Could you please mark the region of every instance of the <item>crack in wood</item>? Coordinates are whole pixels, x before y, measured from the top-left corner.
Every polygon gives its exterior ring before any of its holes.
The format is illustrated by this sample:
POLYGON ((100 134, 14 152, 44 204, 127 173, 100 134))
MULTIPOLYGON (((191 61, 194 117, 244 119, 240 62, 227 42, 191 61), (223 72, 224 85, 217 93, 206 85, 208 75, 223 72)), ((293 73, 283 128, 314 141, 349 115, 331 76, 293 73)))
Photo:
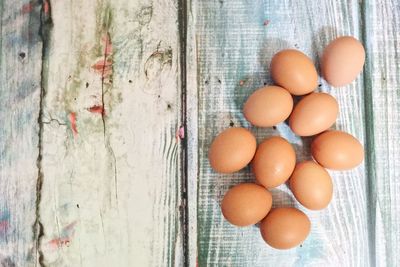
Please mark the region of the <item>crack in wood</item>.
MULTIPOLYGON (((103 109, 101 113, 103 128, 103 132, 104 144, 106 148, 113 159, 115 195, 117 206, 118 208, 118 185, 117 168, 116 166, 117 162, 115 154, 113 149, 110 143, 110 138, 107 134, 107 130, 105 116, 105 96, 104 98, 106 92, 104 86, 105 88, 105 82, 104 82, 106 74, 106 63, 108 59, 111 55, 112 44, 111 37, 109 31, 110 26, 111 22, 111 14, 110 12, 106 14, 104 26, 106 30, 104 53, 103 55, 104 59, 104 63, 102 68, 101 81, 101 101, 103 109)), ((109 73, 110 82, 112 79, 112 70, 110 75, 109 73)), ((111 58, 111 70, 113 67, 113 63, 111 58)), ((112 87, 112 85, 109 86, 112 87)), ((106 90, 109 91, 109 89, 106 90)))
MULTIPOLYGON (((101 99, 103 110, 103 111, 101 114, 103 126, 103 131, 104 139, 106 136, 106 131, 105 114, 104 109, 105 111, 105 104, 104 97, 105 93, 104 88, 104 81, 105 77, 106 63, 108 55, 108 41, 105 42, 104 55, 104 63, 102 68, 101 83, 101 99)), ((109 32, 106 33, 106 39, 107 37, 109 41, 110 39, 109 40, 110 37, 109 32)), ((108 21, 107 24, 108 26, 108 21)))
POLYGON ((65 123, 63 123, 56 119, 52 118, 49 119, 51 120, 46 121, 42 121, 43 125, 44 124, 50 125, 53 121, 54 122, 59 126, 67 126, 67 124, 65 123))
POLYGON ((35 265, 36 267, 38 263, 41 267, 45 267, 43 251, 41 249, 41 241, 44 235, 44 228, 40 216, 40 212, 41 196, 44 176, 42 166, 43 140, 43 135, 44 127, 43 129, 44 107, 44 97, 45 99, 47 85, 48 53, 50 37, 50 33, 53 26, 51 16, 50 3, 48 0, 44 0, 40 2, 42 6, 40 14, 40 24, 39 33, 42 43, 42 61, 40 79, 40 91, 39 112, 37 121, 39 126, 38 137, 38 156, 36 162, 38 173, 36 184, 35 220, 32 228, 35 241, 36 254, 37 258, 35 265))

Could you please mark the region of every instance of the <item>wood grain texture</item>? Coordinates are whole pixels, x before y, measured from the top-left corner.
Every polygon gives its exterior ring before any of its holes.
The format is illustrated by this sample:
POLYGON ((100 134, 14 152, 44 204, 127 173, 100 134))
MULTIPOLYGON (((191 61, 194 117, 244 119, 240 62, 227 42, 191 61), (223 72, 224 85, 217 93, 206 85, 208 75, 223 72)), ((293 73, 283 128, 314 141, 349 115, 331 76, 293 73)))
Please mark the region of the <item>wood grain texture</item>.
MULTIPOLYGON (((396 0, 333 1, 255 0, 192 0, 84 0, 61 1, 35 0, 0 1, 0 191, 0 266, 227 266, 400 266, 400 201, 399 158, 400 5, 396 0), (309 151, 310 138, 297 138, 284 123, 268 129, 252 128, 241 113, 243 102, 255 89, 271 82, 268 65, 274 53, 284 48, 300 49, 310 56, 317 65, 323 48, 329 41, 340 35, 353 35, 364 42, 367 54, 366 70, 353 84, 342 88, 332 88, 321 78, 319 90, 333 94, 340 104, 340 116, 334 128, 353 133, 366 147, 366 165, 347 172, 331 172, 335 186, 334 199, 327 210, 316 212, 305 211, 312 219, 312 233, 302 246, 286 251, 273 250, 262 241, 257 227, 237 228, 224 221, 218 204, 228 188, 240 182, 254 180, 248 169, 232 175, 218 175, 211 170, 207 157, 208 148, 213 138, 222 130, 232 126, 242 126, 252 129, 259 141, 268 136, 281 134, 295 146, 299 161, 310 158, 309 151)), ((286 185, 273 190, 274 206, 298 206, 286 185)))
POLYGON ((370 234, 372 239, 374 253, 373 264, 377 266, 400 266, 400 223, 400 163, 398 159, 400 152, 399 146, 400 142, 399 132, 400 124, 400 96, 399 92, 400 80, 400 3, 396 1, 385 1, 369 0, 364 2, 365 26, 364 36, 367 50, 367 57, 365 81, 366 102, 368 143, 370 148, 369 163, 371 223, 374 227, 370 234))
POLYGON ((1 126, 0 131, 0 265, 9 267, 14 266, 33 266, 37 258, 37 245, 34 238, 36 214, 36 185, 38 177, 37 161, 39 153, 38 144, 39 146, 38 124, 41 78, 42 41, 39 35, 41 5, 37 3, 32 4, 28 1, 2 1, 0 3, 0 115, 1 126))
MULTIPOLYGON (((312 232, 302 246, 286 251, 275 250, 265 245, 261 238, 257 227, 239 228, 232 226, 224 220, 220 211, 219 203, 223 195, 228 188, 240 182, 254 180, 248 169, 229 175, 216 174, 211 170, 207 158, 208 148, 213 138, 221 131, 233 125, 249 127, 241 112, 242 105, 248 95, 258 87, 271 83, 268 69, 268 65, 274 53, 283 48, 294 48, 302 50, 317 62, 324 46, 331 40, 340 35, 351 35, 361 38, 361 9, 358 1, 253 1, 237 0, 233 1, 196 1, 197 23, 196 33, 198 53, 199 115, 199 165, 198 210, 199 266, 370 266, 369 230, 367 206, 367 192, 368 182, 365 172, 364 165, 347 172, 331 172, 335 184, 334 198, 328 209, 320 212, 306 211, 312 222, 312 232)), ((340 115, 334 128, 344 130, 353 134, 363 142, 364 138, 364 108, 363 75, 347 87, 333 89, 322 79, 319 90, 332 93, 337 99, 340 105, 340 115)), ((272 129, 251 128, 259 141, 268 136, 279 134, 288 139, 295 146, 299 161, 310 157, 309 152, 310 138, 302 139, 293 135, 284 123, 272 129)), ((299 206, 294 200, 286 185, 273 190, 274 206, 299 206)))
POLYGON ((186 145, 188 159, 187 164, 187 185, 188 225, 187 238, 188 242, 187 247, 187 266, 197 266, 198 242, 198 229, 197 225, 198 197, 199 168, 198 145, 199 140, 198 135, 199 131, 198 116, 199 116, 198 109, 198 49, 196 45, 197 36, 196 33, 196 28, 197 12, 196 5, 191 1, 187 1, 186 10, 187 8, 186 20, 187 24, 186 49, 185 53, 186 61, 186 99, 187 103, 186 114, 187 120, 186 124, 187 140, 187 147, 186 145))
POLYGON ((49 33, 49 56, 47 61, 46 84, 43 108, 43 157, 42 161, 43 183, 41 192, 40 221, 43 226, 44 236, 39 239, 43 266, 170 266, 181 265, 183 261, 183 240, 181 222, 181 188, 180 155, 182 132, 179 127, 181 123, 178 26, 176 1, 128 1, 91 0, 87 1, 50 1, 50 8, 54 26, 49 33))

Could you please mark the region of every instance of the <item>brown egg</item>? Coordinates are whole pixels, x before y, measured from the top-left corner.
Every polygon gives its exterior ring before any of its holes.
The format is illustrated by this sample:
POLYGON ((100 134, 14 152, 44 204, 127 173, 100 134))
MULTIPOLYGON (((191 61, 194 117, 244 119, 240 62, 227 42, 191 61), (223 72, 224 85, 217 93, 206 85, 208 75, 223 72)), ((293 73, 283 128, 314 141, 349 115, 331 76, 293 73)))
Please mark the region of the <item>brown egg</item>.
POLYGON ((310 232, 311 227, 311 223, 308 217, 301 211, 297 209, 288 207, 272 209, 267 216, 260 224, 260 231, 263 238, 267 244, 274 248, 279 249, 289 249, 299 245, 305 240, 310 232))
POLYGON ((305 207, 312 210, 319 210, 325 208, 330 202, 332 198, 333 192, 333 187, 332 180, 328 172, 322 167, 313 161, 308 161, 297 164, 293 173, 290 178, 289 182, 290 188, 294 195, 297 200, 305 207))
POLYGON ((356 38, 349 36, 344 36, 336 39, 329 44, 325 49, 322 57, 321 68, 323 76, 328 83, 337 87, 346 85, 352 82, 359 74, 362 71, 365 60, 365 51, 363 46, 356 38))
POLYGON ((282 122, 288 118, 292 110, 293 106, 293 101, 292 97, 288 91, 280 87, 276 86, 267 86, 262 88, 255 91, 248 99, 244 105, 243 111, 246 119, 251 123, 256 126, 261 127, 270 127, 282 122))
POLYGON ((210 147, 208 155, 211 166, 216 172, 225 173, 231 173, 239 170, 245 167, 252 159, 256 150, 256 140, 253 134, 248 129, 237 127, 226 129, 215 138, 210 147))
POLYGON ((314 65, 311 59, 301 52, 297 50, 291 49, 286 49, 288 50, 283 50, 277 53, 273 58, 270 65, 272 78, 276 84, 288 90, 291 94, 296 95, 303 95, 311 92, 317 87, 318 83, 318 75, 314 65))
POLYGON ((282 137, 274 136, 263 141, 258 147, 252 163, 252 169, 258 182, 266 188, 273 188, 285 183, 292 173, 294 169, 296 161, 296 157, 295 152, 291 144, 282 137))
POLYGON ((252 183, 244 183, 232 187, 225 195, 222 201, 221 206, 222 212, 227 221, 236 226, 247 226, 255 224, 262 220, 267 215, 271 208, 272 204, 272 196, 270 192, 263 187, 252 183))
POLYGON ((321 165, 326 168, 336 170, 345 170, 354 168, 362 162, 364 158, 364 152, 363 147, 359 141, 356 138, 349 134, 341 131, 328 131, 321 134, 314 139, 311 145, 311 149, 313 158, 321 165))
POLYGON ((291 128, 293 132, 300 136, 309 136, 317 134, 322 132, 326 130, 334 124, 336 120, 338 113, 339 108, 336 99, 332 96, 328 94, 324 93, 312 93, 302 98, 295 107, 290 117, 289 123, 291 128))

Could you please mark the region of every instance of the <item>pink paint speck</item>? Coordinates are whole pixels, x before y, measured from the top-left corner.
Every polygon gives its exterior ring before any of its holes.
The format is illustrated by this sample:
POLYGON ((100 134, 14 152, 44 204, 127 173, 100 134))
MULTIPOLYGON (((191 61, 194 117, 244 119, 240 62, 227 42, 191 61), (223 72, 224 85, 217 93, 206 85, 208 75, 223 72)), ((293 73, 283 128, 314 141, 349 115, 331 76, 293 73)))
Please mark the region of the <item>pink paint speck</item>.
POLYGON ((69 118, 71 126, 72 131, 75 137, 78 134, 76 122, 76 113, 72 112, 69 114, 69 118))
POLYGON ((108 33, 106 33, 102 38, 102 40, 104 48, 104 53, 103 58, 97 61, 92 67, 95 71, 96 72, 101 75, 103 79, 108 77, 113 74, 112 73, 112 68, 113 60, 109 58, 113 51, 113 48, 110 37, 108 33))
POLYGON ((182 126, 180 127, 178 133, 179 131, 179 136, 182 140, 185 136, 185 134, 184 127, 182 126))
POLYGON ((106 57, 112 54, 113 48, 109 34, 107 33, 103 38, 103 40, 105 48, 105 55, 106 57))
POLYGON ((90 112, 99 114, 104 115, 105 111, 102 105, 95 105, 97 106, 93 106, 88 109, 90 112))
POLYGON ((68 246, 70 244, 70 240, 67 236, 66 238, 59 238, 53 239, 48 242, 49 246, 54 249, 58 248, 62 246, 68 246))
POLYGON ((112 73, 112 61, 110 60, 106 60, 102 59, 98 61, 93 65, 92 66, 92 70, 93 68, 96 72, 104 77, 110 76, 112 73))
POLYGON ((74 229, 77 223, 76 221, 73 222, 67 225, 63 228, 61 232, 60 237, 55 238, 49 241, 48 244, 49 245, 51 249, 55 249, 59 248, 63 246, 69 246, 69 245, 71 242, 71 237, 74 235, 75 229, 74 229))
POLYGON ((43 5, 43 10, 46 15, 48 13, 50 8, 48 0, 44 0, 43 5))
POLYGON ((180 140, 185 138, 185 131, 183 126, 182 126, 177 130, 176 135, 176 141, 178 142, 180 140))
POLYGON ((7 230, 9 226, 8 220, 2 220, 4 221, 0 221, 0 233, 5 233, 7 230))
POLYGON ((30 1, 29 3, 23 5, 22 8, 22 14, 26 14, 30 13, 33 9, 33 5, 30 1))

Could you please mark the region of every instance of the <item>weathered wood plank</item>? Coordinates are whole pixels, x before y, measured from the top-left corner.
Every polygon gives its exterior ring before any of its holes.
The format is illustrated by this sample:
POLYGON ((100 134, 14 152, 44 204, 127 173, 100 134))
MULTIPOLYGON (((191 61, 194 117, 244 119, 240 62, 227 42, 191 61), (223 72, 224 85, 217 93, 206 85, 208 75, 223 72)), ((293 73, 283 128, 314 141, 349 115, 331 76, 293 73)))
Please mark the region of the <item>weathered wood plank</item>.
POLYGON ((187 166, 187 184, 188 225, 187 238, 188 242, 187 247, 187 260, 188 266, 197 266, 198 243, 197 228, 198 191, 199 173, 198 140, 199 142, 198 134, 199 130, 198 117, 198 71, 197 67, 198 59, 198 52, 196 44, 197 35, 196 34, 196 28, 197 12, 196 5, 191 1, 187 1, 185 7, 187 12, 186 16, 187 24, 186 49, 185 53, 186 61, 186 75, 187 79, 186 83, 187 107, 186 111, 187 123, 186 127, 187 137, 187 153, 188 157, 187 166))
POLYGON ((177 12, 176 0, 157 1, 123 0, 118 1, 104 0, 77 1, 51 1, 51 9, 54 26, 50 35, 50 47, 43 124, 43 183, 40 213, 45 235, 41 239, 41 249, 44 263, 49 266, 170 266, 181 265, 183 261, 183 239, 180 221, 181 209, 180 137, 181 101, 177 12))
MULTIPOLYGON (((358 1, 254 1, 236 0, 234 1, 196 1, 197 15, 197 24, 196 33, 198 54, 199 116, 199 165, 198 212, 199 266, 208 266, 224 265, 229 266, 369 266, 370 253, 368 232, 367 193, 367 179, 363 165, 348 172, 331 172, 335 183, 334 199, 327 210, 319 212, 306 211, 312 221, 312 232, 302 246, 286 251, 279 251, 266 246, 262 240, 256 227, 252 227, 240 229, 232 226, 224 220, 220 212, 219 203, 226 190, 236 183, 254 180, 247 170, 231 175, 220 175, 212 172, 207 159, 208 148, 215 134, 232 125, 249 127, 241 112, 243 102, 252 91, 266 83, 271 83, 267 68, 270 60, 274 53, 283 48, 297 48, 309 55, 317 62, 324 46, 337 36, 347 34, 360 38, 360 9, 358 1)), ((364 138, 363 89, 363 76, 346 88, 332 89, 322 79, 320 90, 332 93, 337 98, 340 105, 340 115, 335 127, 352 133, 363 142, 364 138)), ((276 130, 252 128, 259 140, 267 136, 280 134, 291 141, 296 148, 299 160, 310 157, 308 147, 311 139, 301 139, 293 135, 285 124, 279 124, 276 130)), ((288 205, 297 205, 285 185, 274 191, 275 206, 288 205)))
POLYGON ((33 266, 37 257, 36 251, 37 245, 35 241, 36 199, 36 186, 38 175, 37 161, 39 153, 38 119, 40 107, 42 41, 39 34, 41 5, 39 2, 1 0, 0 5, 0 119, 1 124, 0 131, 0 266, 33 266))
POLYGON ((374 243, 373 251, 375 266, 399 266, 400 262, 400 223, 400 163, 399 158, 400 150, 399 146, 400 142, 399 132, 400 122, 400 97, 399 93, 400 79, 400 2, 394 1, 366 0, 364 4, 365 27, 364 32, 367 49, 367 58, 365 79, 367 122, 367 128, 368 140, 371 148, 369 156, 370 198, 371 223, 373 227, 371 238, 374 243))

